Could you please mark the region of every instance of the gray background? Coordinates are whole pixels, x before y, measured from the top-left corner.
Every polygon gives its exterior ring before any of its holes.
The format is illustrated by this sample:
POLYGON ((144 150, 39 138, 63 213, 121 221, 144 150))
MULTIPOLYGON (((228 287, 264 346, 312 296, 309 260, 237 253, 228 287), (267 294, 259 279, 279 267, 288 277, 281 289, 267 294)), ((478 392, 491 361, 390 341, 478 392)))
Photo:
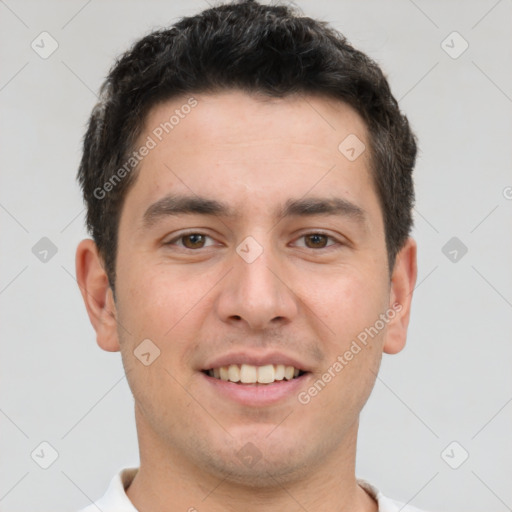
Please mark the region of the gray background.
MULTIPOLYGON (((511 32, 512 4, 511 0, 445 1, 355 1, 297 0, 298 6, 308 15, 327 20, 381 64, 421 143, 415 178, 417 193, 414 235, 419 243, 419 274, 407 347, 400 355, 384 356, 381 374, 361 420, 357 474, 382 489, 386 495, 431 510, 498 512, 512 510, 512 371, 512 264, 512 184, 510 143, 512 132, 511 32), (470 47, 455 59, 465 42, 453 33, 457 31, 470 47), (459 247, 442 248, 454 236, 459 247), (459 464, 467 450, 469 457, 457 470, 448 466, 459 464), (469 250, 462 257, 461 242, 469 250)), ((0 0, 0 84, 1 128, 0 241, 1 375, 0 398, 0 511, 74 511, 102 495, 110 479, 121 467, 139 464, 132 400, 118 353, 105 353, 97 347, 74 277, 74 250, 85 235, 81 197, 75 179, 85 122, 96 100, 95 93, 116 56, 143 34, 207 7, 207 1, 28 1, 0 0), (48 31, 60 46, 45 60, 30 47, 42 31, 48 31), (50 462, 50 449, 38 445, 45 440, 58 452, 58 459, 46 470, 37 465, 50 462), (59 251, 46 254, 36 244, 43 237, 49 238, 59 251)))

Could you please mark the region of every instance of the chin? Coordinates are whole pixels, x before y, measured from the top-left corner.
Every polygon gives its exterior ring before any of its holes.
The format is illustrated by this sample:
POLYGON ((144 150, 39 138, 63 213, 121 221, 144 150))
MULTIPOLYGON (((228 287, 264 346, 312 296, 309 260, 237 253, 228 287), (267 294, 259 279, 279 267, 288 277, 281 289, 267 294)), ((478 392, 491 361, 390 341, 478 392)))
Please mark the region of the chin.
POLYGON ((221 460, 218 457, 209 467, 211 473, 215 475, 222 475, 223 478, 231 482, 247 488, 273 488, 277 485, 284 485, 298 480, 307 473, 307 465, 298 461, 288 460, 270 461, 266 458, 262 458, 252 465, 241 463, 238 459, 234 460, 221 460))
POLYGON ((288 447, 283 436, 277 437, 272 441, 266 436, 271 429, 265 429, 265 434, 259 437, 253 436, 243 436, 244 442, 237 441, 242 437, 235 438, 236 448, 226 446, 215 448, 213 442, 209 447, 208 451, 202 454, 201 468, 216 476, 248 488, 257 488, 274 487, 299 480, 313 469, 315 459, 322 458, 321 454, 315 456, 314 447, 310 446, 306 452, 303 439, 297 439, 291 446, 288 436, 288 447))

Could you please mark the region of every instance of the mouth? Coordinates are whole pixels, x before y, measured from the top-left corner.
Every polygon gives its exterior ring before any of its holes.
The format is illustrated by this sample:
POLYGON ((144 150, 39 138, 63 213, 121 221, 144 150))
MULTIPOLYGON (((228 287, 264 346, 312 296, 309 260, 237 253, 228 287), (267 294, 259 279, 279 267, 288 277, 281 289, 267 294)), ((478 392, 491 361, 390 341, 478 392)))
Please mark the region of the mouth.
POLYGON ((241 385, 267 385, 295 380, 301 377, 307 373, 310 373, 298 368, 292 366, 280 364, 269 364, 258 366, 247 364, 231 364, 231 365, 202 370, 203 373, 212 378, 241 385))

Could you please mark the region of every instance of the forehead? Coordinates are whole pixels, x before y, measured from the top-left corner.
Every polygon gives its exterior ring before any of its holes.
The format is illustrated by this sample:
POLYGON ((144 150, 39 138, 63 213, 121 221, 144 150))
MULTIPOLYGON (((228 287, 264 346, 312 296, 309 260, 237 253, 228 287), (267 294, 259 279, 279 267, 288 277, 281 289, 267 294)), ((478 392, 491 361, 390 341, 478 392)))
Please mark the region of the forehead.
MULTIPOLYGON (((367 130, 364 122, 354 109, 340 101, 318 96, 302 95, 274 98, 252 95, 239 91, 225 91, 220 93, 183 96, 158 104, 148 114, 136 146, 151 145, 151 149, 139 163, 135 183, 128 195, 140 206, 157 201, 170 192, 185 193, 232 203, 234 212, 250 214, 254 207, 275 199, 282 205, 291 197, 298 198, 310 194, 327 196, 335 190, 337 195, 356 203, 371 194, 376 201, 373 184, 369 170, 370 160, 367 130)), ((280 207, 276 204, 273 211, 280 207)))
MULTIPOLYGON (((197 154, 197 141, 201 142, 203 150, 208 150, 210 145, 227 150, 237 145, 246 144, 249 151, 251 146, 259 145, 278 146, 298 144, 317 151, 321 150, 329 152, 334 156, 339 156, 339 145, 348 135, 356 135, 361 140, 367 140, 366 125, 358 113, 348 104, 325 96, 297 94, 278 98, 265 96, 261 94, 250 94, 237 90, 231 90, 212 94, 190 95, 163 102, 152 108, 145 119, 143 135, 151 134, 159 145, 170 143, 174 140, 181 145, 180 149, 186 151, 193 147, 197 154)), ((266 155, 260 154, 260 159, 266 155)))

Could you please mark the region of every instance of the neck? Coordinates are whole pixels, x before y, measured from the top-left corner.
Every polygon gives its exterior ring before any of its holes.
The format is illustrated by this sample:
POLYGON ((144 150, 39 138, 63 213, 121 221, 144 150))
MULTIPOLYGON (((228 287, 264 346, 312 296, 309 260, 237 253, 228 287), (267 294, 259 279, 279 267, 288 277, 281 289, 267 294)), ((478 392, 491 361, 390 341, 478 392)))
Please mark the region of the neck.
POLYGON ((126 494, 139 512, 149 512, 153 510, 168 512, 179 510, 193 512, 234 512, 242 509, 246 512, 269 512, 277 510, 288 512, 303 510, 310 512, 377 512, 377 503, 357 483, 355 476, 355 451, 357 436, 357 422, 328 458, 324 458, 315 467, 309 466, 297 474, 272 478, 270 484, 254 485, 236 482, 228 476, 220 476, 214 472, 194 464, 182 453, 160 442, 136 410, 137 427, 140 453, 140 468, 126 494))

